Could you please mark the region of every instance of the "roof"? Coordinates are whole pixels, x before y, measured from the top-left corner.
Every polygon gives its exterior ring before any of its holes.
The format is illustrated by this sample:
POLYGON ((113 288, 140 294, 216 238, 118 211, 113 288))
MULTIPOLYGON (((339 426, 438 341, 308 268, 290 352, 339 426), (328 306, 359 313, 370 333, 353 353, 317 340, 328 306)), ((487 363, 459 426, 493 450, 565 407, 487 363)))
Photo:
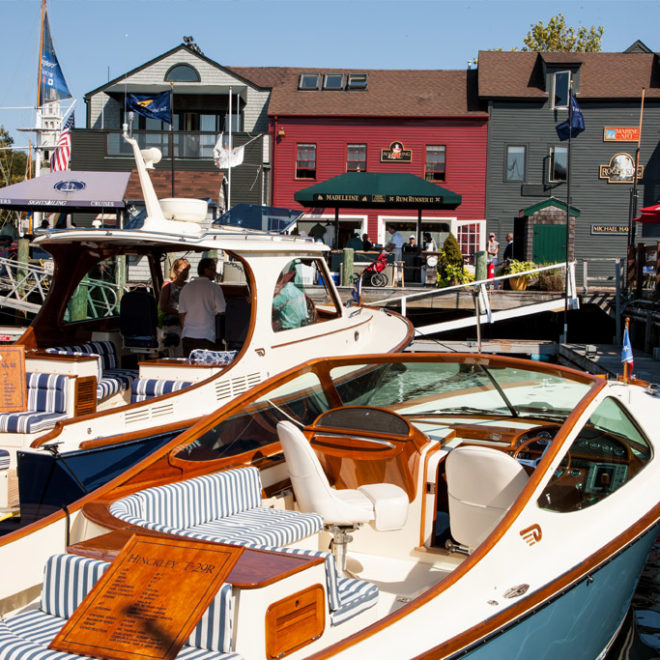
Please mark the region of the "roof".
MULTIPOLYGON (((184 171, 176 170, 174 182, 175 196, 200 199, 210 199, 214 200, 218 198, 223 175, 221 171, 184 171)), ((149 174, 157 196, 159 199, 172 197, 172 175, 169 169, 150 170, 149 174)), ((125 199, 133 201, 143 200, 143 194, 137 170, 132 169, 126 190, 125 199)))
MULTIPOLYGON (((520 211, 520 217, 526 217, 534 215, 535 213, 545 209, 553 207, 559 209, 565 213, 567 208, 567 203, 554 197, 549 198, 520 211)), ((581 211, 575 207, 570 207, 570 214, 574 217, 580 217, 581 211)))
POLYGON ((477 97, 477 72, 466 70, 413 70, 331 69, 282 67, 278 68, 262 67, 227 67, 233 72, 253 82, 258 86, 273 88, 268 111, 270 116, 293 116, 440 117, 470 116, 487 117, 486 109, 481 106, 477 97), (367 90, 298 90, 300 76, 305 73, 333 74, 368 74, 367 90))
POLYGON ((294 196, 296 201, 308 207, 393 208, 405 208, 409 209, 432 208, 453 209, 460 205, 462 199, 461 195, 436 185, 410 173, 385 173, 349 172, 326 180, 313 186, 297 191, 294 196))
POLYGON ((67 212, 96 210, 125 207, 125 194, 129 177, 129 172, 64 171, 47 174, 0 189, 0 208, 23 210, 56 211, 65 209, 67 212))
POLYGON ((647 97, 660 98, 660 72, 656 54, 634 53, 573 52, 569 53, 479 51, 478 63, 479 79, 478 91, 481 98, 501 98, 544 99, 548 97, 548 92, 545 88, 544 70, 546 66, 559 67, 563 65, 579 68, 579 85, 576 96, 580 99, 641 99, 641 89, 645 88, 647 97))

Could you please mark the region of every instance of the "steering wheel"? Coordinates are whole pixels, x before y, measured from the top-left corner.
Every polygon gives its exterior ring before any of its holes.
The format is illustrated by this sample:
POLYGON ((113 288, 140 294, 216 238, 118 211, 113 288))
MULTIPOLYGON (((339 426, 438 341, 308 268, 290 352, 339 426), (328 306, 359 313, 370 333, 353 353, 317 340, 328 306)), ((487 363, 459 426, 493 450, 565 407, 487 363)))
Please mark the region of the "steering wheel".
MULTIPOLYGON (((523 465, 536 468, 542 459, 552 443, 551 439, 542 438, 538 436, 532 436, 516 447, 511 456, 523 465), (518 458, 518 455, 523 451, 531 444, 541 440, 547 440, 547 444, 540 455, 537 459, 526 459, 518 458)), ((571 463, 571 455, 569 450, 562 460, 558 469, 564 469, 564 474, 569 470, 571 463)))

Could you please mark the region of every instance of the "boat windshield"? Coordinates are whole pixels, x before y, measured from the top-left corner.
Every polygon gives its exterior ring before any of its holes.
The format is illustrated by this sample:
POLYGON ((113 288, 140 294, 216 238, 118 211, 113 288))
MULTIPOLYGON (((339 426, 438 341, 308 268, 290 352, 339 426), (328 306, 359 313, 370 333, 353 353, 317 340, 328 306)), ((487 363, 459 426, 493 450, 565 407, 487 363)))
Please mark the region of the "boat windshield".
POLYGON ((494 366, 474 360, 450 362, 404 362, 385 364, 364 365, 359 376, 347 378, 340 368, 331 370, 331 375, 336 384, 344 405, 367 405, 385 407, 407 416, 450 415, 502 415, 520 417, 546 418, 553 421, 561 421, 571 412, 576 404, 590 389, 592 383, 578 379, 571 379, 565 372, 527 369, 520 367, 494 366))

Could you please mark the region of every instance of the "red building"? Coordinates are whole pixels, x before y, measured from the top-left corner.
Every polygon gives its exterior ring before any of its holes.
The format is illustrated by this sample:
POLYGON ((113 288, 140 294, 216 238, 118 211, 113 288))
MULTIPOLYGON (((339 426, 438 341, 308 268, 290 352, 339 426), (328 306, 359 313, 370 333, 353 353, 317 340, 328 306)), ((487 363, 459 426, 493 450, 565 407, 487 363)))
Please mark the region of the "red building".
MULTIPOLYGON (((485 246, 485 194, 488 114, 477 101, 477 71, 331 70, 288 68, 267 69, 235 67, 235 71, 272 91, 268 107, 272 145, 272 203, 276 206, 299 208, 293 197, 297 191, 343 173, 352 171, 412 173, 461 195, 462 203, 457 209, 449 211, 423 211, 421 231, 429 231, 439 247, 450 230, 457 237, 466 256, 485 246)), ((394 211, 341 208, 339 218, 339 248, 353 232, 368 233, 373 242, 387 244, 386 228, 393 224, 405 238, 415 228, 417 210, 394 211)), ((334 209, 307 209, 299 228, 308 232, 319 224, 325 229, 323 241, 334 246, 334 209)))

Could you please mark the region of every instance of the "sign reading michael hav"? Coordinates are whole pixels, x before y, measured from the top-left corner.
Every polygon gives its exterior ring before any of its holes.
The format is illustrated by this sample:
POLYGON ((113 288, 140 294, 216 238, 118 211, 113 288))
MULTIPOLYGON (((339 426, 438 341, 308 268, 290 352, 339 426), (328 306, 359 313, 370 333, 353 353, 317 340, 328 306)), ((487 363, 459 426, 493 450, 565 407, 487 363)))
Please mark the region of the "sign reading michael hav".
POLYGON ((391 143, 388 149, 381 149, 381 162, 412 162, 412 150, 404 149, 403 142, 396 141, 391 143))

